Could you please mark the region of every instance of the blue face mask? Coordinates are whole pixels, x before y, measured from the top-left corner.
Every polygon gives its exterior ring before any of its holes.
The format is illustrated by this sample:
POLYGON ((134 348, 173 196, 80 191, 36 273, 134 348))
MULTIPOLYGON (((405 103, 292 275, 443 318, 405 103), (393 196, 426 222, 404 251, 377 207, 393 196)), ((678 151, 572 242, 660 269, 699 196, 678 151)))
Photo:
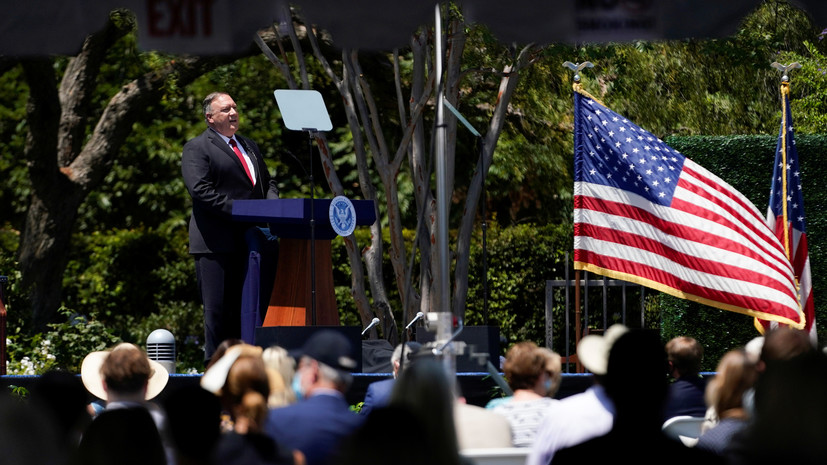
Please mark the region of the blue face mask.
POLYGON ((301 384, 300 373, 296 372, 293 378, 291 385, 292 389, 296 396, 296 400, 302 400, 304 397, 304 393, 302 389, 301 384))
POLYGON ((546 392, 550 392, 552 387, 552 381, 551 379, 547 379, 544 384, 544 387, 546 392))

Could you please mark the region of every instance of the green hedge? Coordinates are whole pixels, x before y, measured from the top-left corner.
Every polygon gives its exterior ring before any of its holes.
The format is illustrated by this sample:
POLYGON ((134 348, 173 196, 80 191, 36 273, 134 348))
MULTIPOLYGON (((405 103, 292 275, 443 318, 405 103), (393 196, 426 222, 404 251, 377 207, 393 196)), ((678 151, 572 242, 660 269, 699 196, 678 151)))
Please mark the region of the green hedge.
MULTIPOLYGON (((669 137, 665 142, 723 179, 750 199, 763 214, 767 209, 777 141, 775 136, 764 135, 760 136, 709 136, 669 137)), ((823 324, 827 285, 825 254, 827 227, 827 191, 820 184, 820 180, 827 179, 827 135, 796 135, 796 142, 801 172, 817 324, 821 342, 827 336, 823 324)), ((660 304, 662 315, 662 334, 665 340, 678 335, 690 335, 698 339, 706 348, 705 369, 714 370, 716 362, 725 351, 744 344, 758 334, 750 317, 663 295, 660 304)))

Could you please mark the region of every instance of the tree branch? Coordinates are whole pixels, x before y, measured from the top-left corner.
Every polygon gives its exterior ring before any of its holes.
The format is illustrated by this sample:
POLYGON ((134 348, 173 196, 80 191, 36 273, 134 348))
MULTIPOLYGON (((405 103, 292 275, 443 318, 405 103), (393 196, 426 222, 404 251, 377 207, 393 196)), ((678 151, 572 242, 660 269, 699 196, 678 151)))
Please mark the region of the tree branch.
POLYGON ((102 63, 112 45, 134 28, 134 17, 114 10, 110 16, 104 28, 90 35, 86 38, 78 55, 70 59, 60 85, 59 95, 62 110, 57 142, 58 166, 65 167, 71 164, 83 146, 86 136, 87 123, 91 110, 89 106, 97 85, 102 63))

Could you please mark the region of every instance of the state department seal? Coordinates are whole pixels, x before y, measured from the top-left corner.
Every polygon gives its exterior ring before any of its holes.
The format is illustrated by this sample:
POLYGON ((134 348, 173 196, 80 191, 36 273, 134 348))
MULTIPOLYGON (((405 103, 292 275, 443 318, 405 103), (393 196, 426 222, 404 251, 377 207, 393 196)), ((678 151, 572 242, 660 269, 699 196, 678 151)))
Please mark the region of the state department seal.
POLYGON ((352 234, 356 225, 356 214, 355 209, 351 201, 346 196, 336 196, 331 202, 329 209, 329 220, 334 232, 341 236, 345 237, 352 234))

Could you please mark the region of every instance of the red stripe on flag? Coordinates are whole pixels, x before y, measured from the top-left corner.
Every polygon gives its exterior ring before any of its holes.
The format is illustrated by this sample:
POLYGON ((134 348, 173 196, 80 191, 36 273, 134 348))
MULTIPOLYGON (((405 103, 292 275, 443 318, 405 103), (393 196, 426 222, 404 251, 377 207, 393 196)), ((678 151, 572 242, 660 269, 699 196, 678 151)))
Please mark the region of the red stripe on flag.
MULTIPOLYGON (((709 231, 705 231, 682 224, 666 221, 647 210, 634 207, 624 203, 593 198, 585 196, 578 196, 574 199, 579 202, 579 208, 601 212, 646 223, 659 230, 673 236, 700 244, 704 244, 736 253, 763 263, 775 270, 782 276, 787 275, 788 270, 782 267, 775 261, 767 260, 766 256, 743 244, 717 235, 713 240, 709 231)), ((704 218, 726 225, 736 231, 735 225, 713 214, 704 218)), ((751 246, 764 250, 760 244, 750 241, 751 246)))
MULTIPOLYGON (((727 278, 751 283, 775 290, 782 293, 789 293, 789 287, 780 282, 769 277, 765 274, 756 272, 747 268, 734 266, 722 266, 721 262, 712 257, 703 257, 685 254, 662 243, 642 236, 593 225, 580 223, 577 229, 579 236, 586 236, 604 241, 628 246, 659 255, 679 265, 704 274, 708 277, 727 278)), ((671 277, 671 273, 666 273, 671 277)))
POLYGON ((718 302, 734 307, 743 309, 745 314, 750 310, 767 314, 776 315, 796 321, 799 315, 792 309, 781 305, 774 301, 736 293, 710 289, 681 279, 661 269, 637 262, 632 262, 603 255, 580 249, 575 251, 575 261, 589 263, 599 267, 650 280, 664 285, 681 293, 718 302))

